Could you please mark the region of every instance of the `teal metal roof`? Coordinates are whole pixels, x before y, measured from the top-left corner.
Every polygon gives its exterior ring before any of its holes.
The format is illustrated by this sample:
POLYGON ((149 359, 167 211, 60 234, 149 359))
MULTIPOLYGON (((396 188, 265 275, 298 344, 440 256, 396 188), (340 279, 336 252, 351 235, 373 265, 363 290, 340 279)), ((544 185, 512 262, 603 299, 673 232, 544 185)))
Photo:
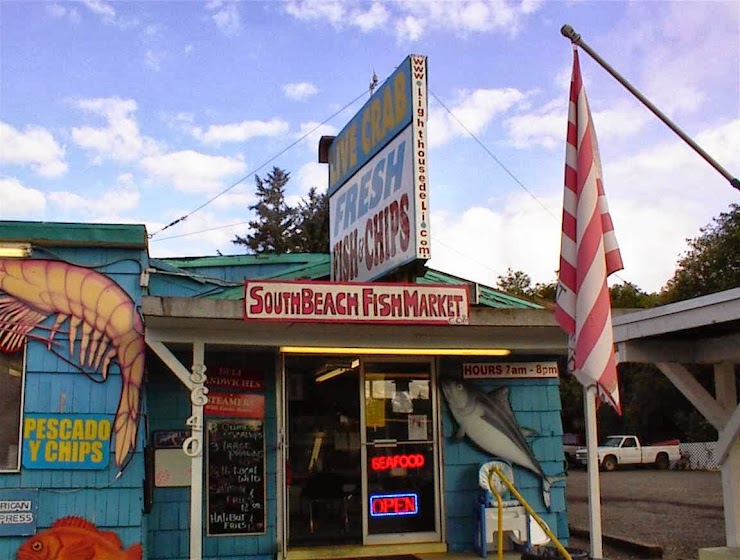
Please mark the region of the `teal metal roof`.
POLYGON ((301 263, 299 264, 330 262, 330 255, 319 253, 285 253, 283 254, 253 254, 235 255, 205 256, 159 259, 179 268, 224 267, 267 264, 290 264, 301 263))
POLYGON ((41 246, 117 247, 124 247, 142 249, 147 249, 147 233, 144 225, 130 224, 40 222, 21 221, 0 221, 0 241, 25 242, 41 246))
MULTIPOLYGON (((330 254, 310 254, 312 263, 295 266, 275 274, 259 277, 264 280, 325 280, 330 278, 330 254)), ((486 307, 510 309, 517 308, 543 309, 542 305, 517 297, 513 296, 492 288, 477 284, 478 304, 486 307)), ((424 284, 476 285, 473 282, 432 269, 426 269, 425 274, 417 279, 417 283, 424 284)), ((207 297, 214 299, 230 299, 237 300, 244 297, 244 289, 242 285, 236 287, 228 288, 219 293, 207 297)), ((292 256, 298 258, 299 254, 292 255, 260 255, 264 262, 271 258, 292 256)), ((307 260, 296 258, 296 261, 307 260)))
POLYGON ((486 307, 510 309, 515 308, 544 309, 543 306, 528 300, 508 294, 504 292, 445 273, 427 268, 425 274, 417 279, 417 283, 424 284, 451 284, 456 285, 465 284, 477 286, 478 298, 478 304, 486 307))

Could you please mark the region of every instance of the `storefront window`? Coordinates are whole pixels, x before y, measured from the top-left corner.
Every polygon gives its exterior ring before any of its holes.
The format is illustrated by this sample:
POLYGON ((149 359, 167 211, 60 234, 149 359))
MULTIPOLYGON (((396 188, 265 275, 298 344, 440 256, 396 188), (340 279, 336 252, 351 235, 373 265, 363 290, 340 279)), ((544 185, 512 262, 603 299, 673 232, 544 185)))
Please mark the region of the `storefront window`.
POLYGON ((11 354, 0 353, 0 427, 0 471, 9 471, 14 472, 19 470, 19 444, 22 406, 22 394, 24 367, 24 349, 11 354))

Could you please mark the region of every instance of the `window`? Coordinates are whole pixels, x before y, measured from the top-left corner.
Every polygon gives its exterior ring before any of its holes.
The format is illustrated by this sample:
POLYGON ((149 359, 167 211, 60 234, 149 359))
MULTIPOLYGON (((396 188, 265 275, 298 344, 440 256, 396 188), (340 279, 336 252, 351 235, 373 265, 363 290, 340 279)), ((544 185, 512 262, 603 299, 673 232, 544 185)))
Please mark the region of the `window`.
POLYGON ((17 472, 20 467, 19 463, 20 455, 19 451, 24 371, 24 350, 9 354, 0 353, 0 411, 0 468, 0 472, 6 471, 17 472))

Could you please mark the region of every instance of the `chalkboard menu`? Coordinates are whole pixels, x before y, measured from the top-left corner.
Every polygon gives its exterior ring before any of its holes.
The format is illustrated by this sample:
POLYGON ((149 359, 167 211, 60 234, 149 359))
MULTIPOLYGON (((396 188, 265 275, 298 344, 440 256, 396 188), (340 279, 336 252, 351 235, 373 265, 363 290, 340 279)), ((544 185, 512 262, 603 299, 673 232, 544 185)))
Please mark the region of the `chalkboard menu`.
POLYGON ((207 425, 207 475, 208 479, 207 524, 207 535, 212 536, 224 536, 258 534, 265 533, 265 451, 263 420, 208 420, 207 425))

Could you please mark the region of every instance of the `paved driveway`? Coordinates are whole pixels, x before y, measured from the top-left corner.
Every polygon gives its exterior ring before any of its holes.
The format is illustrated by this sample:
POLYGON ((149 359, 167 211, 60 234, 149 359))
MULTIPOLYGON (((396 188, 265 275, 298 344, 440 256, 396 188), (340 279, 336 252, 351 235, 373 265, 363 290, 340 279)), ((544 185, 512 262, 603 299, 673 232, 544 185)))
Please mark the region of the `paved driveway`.
MULTIPOLYGON (((665 560, 686 560, 698 558, 698 549, 725 545, 724 523, 720 472, 699 471, 662 471, 643 469, 632 469, 600 474, 602 505, 602 533, 662 546, 665 560)), ((566 496, 571 526, 588 529, 587 476, 586 470, 571 470, 566 481, 566 496)), ((635 558, 635 554, 605 546, 604 556, 609 560, 624 560, 635 558)), ((585 540, 573 539, 570 545, 589 550, 589 545, 585 540)))

